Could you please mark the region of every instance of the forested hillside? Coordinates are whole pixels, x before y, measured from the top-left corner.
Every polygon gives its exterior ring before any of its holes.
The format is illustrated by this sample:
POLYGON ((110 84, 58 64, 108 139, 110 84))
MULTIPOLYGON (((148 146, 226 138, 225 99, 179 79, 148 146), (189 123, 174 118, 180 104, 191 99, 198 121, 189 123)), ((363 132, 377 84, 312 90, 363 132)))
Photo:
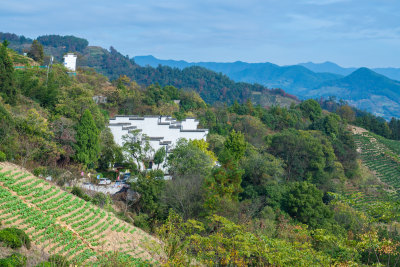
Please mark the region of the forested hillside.
MULTIPOLYGON (((202 93, 175 87, 172 78, 161 83, 144 85, 115 70, 116 79, 111 80, 89 68, 79 68, 75 76, 69 76, 63 65, 55 64, 50 71, 36 67, 14 69, 10 50, 4 42, 0 50, 0 160, 4 161, 0 175, 0 208, 0 229, 10 226, 24 231, 35 246, 44 247, 49 263, 57 253, 78 265, 92 262, 104 266, 166 265, 171 266, 203 265, 210 266, 396 266, 400 258, 398 183, 394 170, 400 169, 398 141, 354 131, 353 123, 364 123, 376 132, 387 127, 387 137, 395 140, 397 120, 391 128, 385 121, 378 125, 360 116, 344 103, 315 101, 311 99, 285 107, 275 106, 268 108, 253 104, 249 98, 241 103, 228 99, 231 93, 247 95, 246 87, 226 92, 226 100, 217 94, 211 96, 216 102, 202 97, 202 93), (202 127, 211 130, 206 141, 180 140, 166 161, 166 168, 173 179, 165 180, 162 170, 142 170, 129 155, 133 152, 145 167, 148 163, 145 138, 119 148, 106 124, 109 118, 117 114, 170 115, 180 120, 188 116, 198 118, 202 127), (92 194, 75 185, 83 173, 96 173, 115 179, 113 167, 115 163, 129 170, 134 179, 129 181, 136 198, 130 199, 125 195, 113 197, 100 193, 92 194), (135 239, 136 226, 152 235, 157 246, 135 239), (88 208, 82 213, 73 213, 74 205, 88 208), (137 254, 135 244, 143 248, 147 255, 137 254), (22 166, 34 174, 23 171, 11 163, 22 166), (107 245, 116 234, 115 246, 107 245), (38 176, 51 177, 51 183, 38 176), (65 239, 54 235, 61 231, 65 239), (98 231, 104 227, 103 237, 98 231), (64 198, 71 204, 63 205, 64 198), (376 147, 373 138, 381 145, 376 147)), ((189 70, 196 79, 209 76, 208 72, 196 67, 189 70)), ((160 77, 175 77, 167 69, 159 67, 160 77)), ((0 234, 0 244, 8 244, 0 234)), ((204 90, 214 86, 205 82, 204 90)), ((7 262, 12 256, 1 255, 7 262)), ((154 157, 161 152, 152 151, 154 157)), ((109 60, 110 67, 116 62, 109 60)))
MULTIPOLYGON (((53 55, 58 62, 62 62, 63 55, 68 52, 74 52, 78 54, 78 66, 94 68, 98 72, 113 80, 117 79, 120 75, 125 75, 139 84, 146 86, 157 83, 162 86, 171 85, 180 89, 193 90, 197 92, 207 103, 212 103, 220 101, 232 104, 235 101, 242 103, 251 98, 253 92, 261 93, 268 101, 255 102, 258 104, 265 105, 283 104, 288 106, 293 102, 297 102, 297 98, 287 94, 282 90, 270 90, 264 86, 241 82, 237 83, 221 73, 217 73, 202 67, 195 67, 182 70, 177 68, 173 68, 166 66, 154 67, 142 67, 136 64, 134 60, 124 56, 111 46, 109 50, 100 47, 88 46, 88 41, 84 39, 70 36, 47 35, 38 37, 36 41, 42 45, 44 53, 48 55, 53 55)), ((11 38, 12 40, 10 46, 20 52, 24 51, 29 53, 30 49, 26 44, 33 41, 24 37, 13 34, 0 34, 0 40, 11 38)), ((49 57, 42 57, 42 61, 47 62, 49 57)))

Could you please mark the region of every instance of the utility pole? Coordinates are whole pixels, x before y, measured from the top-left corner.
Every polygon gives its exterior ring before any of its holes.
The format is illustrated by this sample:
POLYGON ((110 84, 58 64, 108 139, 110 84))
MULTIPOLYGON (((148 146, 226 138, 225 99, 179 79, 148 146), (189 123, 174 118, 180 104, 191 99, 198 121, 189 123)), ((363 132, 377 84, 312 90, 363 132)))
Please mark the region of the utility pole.
POLYGON ((48 82, 48 78, 50 70, 52 67, 53 62, 54 58, 55 57, 51 56, 50 59, 49 63, 47 67, 47 72, 46 85, 47 87, 48 82))

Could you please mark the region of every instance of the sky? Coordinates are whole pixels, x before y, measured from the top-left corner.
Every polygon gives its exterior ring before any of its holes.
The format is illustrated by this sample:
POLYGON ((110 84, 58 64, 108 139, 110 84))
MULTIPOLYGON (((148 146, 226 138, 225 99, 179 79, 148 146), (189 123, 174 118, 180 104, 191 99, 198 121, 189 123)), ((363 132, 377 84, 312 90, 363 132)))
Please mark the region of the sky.
POLYGON ((400 67, 400 0, 394 0, 203 0, 148 0, 144 1, 128 0, 70 0, 66 1, 50 0, 0 0, 0 31, 14 33, 32 38, 48 34, 71 35, 87 39, 91 45, 107 48, 112 46, 124 55, 131 57, 142 55, 152 55, 161 59, 185 60, 192 62, 204 61, 227 62, 239 61, 252 62, 270 62, 281 65, 289 65, 304 62, 320 62, 331 61, 345 67, 400 67))

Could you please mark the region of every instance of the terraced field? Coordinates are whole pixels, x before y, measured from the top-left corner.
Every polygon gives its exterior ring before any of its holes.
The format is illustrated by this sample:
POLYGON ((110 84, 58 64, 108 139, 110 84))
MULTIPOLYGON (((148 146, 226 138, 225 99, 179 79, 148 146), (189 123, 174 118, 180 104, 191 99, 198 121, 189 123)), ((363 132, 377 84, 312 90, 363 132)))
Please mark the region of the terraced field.
POLYGON ((117 218, 113 214, 60 189, 44 180, 35 177, 26 171, 21 169, 16 165, 0 163, 0 220, 3 226, 13 226, 25 230, 35 244, 40 247, 48 254, 62 254, 72 261, 84 263, 99 261, 108 253, 115 251, 122 253, 134 261, 141 263, 146 261, 155 262, 153 253, 144 248, 143 244, 158 242, 141 230, 117 218))
POLYGON ((368 132, 353 134, 358 147, 363 164, 367 166, 372 172, 374 172, 379 179, 391 187, 394 197, 400 200, 400 157, 398 148, 400 148, 400 142, 386 139, 382 137, 376 136, 368 132))

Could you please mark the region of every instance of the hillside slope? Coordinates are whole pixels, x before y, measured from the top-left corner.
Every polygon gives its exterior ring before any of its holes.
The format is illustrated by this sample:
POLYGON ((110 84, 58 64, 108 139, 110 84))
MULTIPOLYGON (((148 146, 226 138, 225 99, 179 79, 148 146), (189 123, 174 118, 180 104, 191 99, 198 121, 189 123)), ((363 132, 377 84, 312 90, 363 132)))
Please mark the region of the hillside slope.
POLYGON ((400 82, 395 81, 366 68, 360 68, 344 78, 323 83, 314 89, 307 92, 305 96, 310 98, 336 96, 350 102, 353 105, 360 109, 369 111, 376 115, 385 117, 389 120, 391 116, 400 117, 400 82))
POLYGON ((281 88, 291 94, 301 96, 303 91, 313 87, 317 84, 342 77, 342 75, 327 73, 316 73, 302 66, 295 65, 291 66, 280 66, 268 62, 262 63, 248 63, 239 61, 229 63, 207 62, 192 62, 169 60, 164 60, 158 59, 152 56, 136 56, 134 59, 136 63, 142 66, 148 66, 155 67, 161 65, 180 68, 181 69, 193 66, 200 66, 226 75, 230 78, 238 82, 256 83, 261 84, 270 88, 281 88))
POLYGON ((149 260, 154 261, 152 252, 145 247, 152 243, 158 243, 155 239, 141 230, 117 218, 111 213, 101 209, 96 206, 62 190, 53 184, 33 176, 25 170, 13 164, 7 163, 0 163, 0 220, 3 225, 17 227, 27 232, 34 244, 41 248, 46 254, 62 254, 72 261, 81 262, 103 261, 107 253, 117 251, 132 257, 132 261, 139 263, 149 260))
MULTIPOLYGON (((175 87, 198 92, 206 102, 211 103, 219 101, 231 103, 237 101, 242 103, 251 98, 252 92, 260 92, 268 98, 273 100, 277 92, 272 92, 264 86, 260 85, 241 82, 236 82, 222 73, 222 69, 215 68, 215 71, 198 66, 185 70, 164 66, 160 68, 156 67, 143 67, 135 63, 133 59, 123 55, 112 47, 108 50, 101 47, 93 46, 88 46, 88 41, 84 39, 72 36, 47 35, 36 38, 43 46, 45 54, 54 56, 57 61, 61 62, 64 54, 68 52, 74 52, 78 54, 77 66, 82 67, 89 67, 113 80, 125 75, 141 84, 146 86, 157 83, 163 86, 168 85, 174 85, 175 87)), ((10 47, 21 53, 23 51, 27 51, 27 47, 32 40, 24 37, 13 34, 8 34, 0 33, 0 40, 5 39, 10 39, 11 43, 10 47)), ((274 105, 281 103, 290 103, 297 100, 296 98, 285 94, 280 94, 281 98, 286 98, 284 101, 271 103, 274 105)), ((243 69, 246 65, 238 68, 232 68, 232 73, 243 69)), ((225 68, 223 64, 216 64, 221 68, 225 68)))
POLYGON ((387 185, 387 191, 396 199, 400 199, 400 141, 390 140, 374 134, 360 127, 351 126, 352 131, 356 142, 362 163, 380 179, 380 181, 387 185))

